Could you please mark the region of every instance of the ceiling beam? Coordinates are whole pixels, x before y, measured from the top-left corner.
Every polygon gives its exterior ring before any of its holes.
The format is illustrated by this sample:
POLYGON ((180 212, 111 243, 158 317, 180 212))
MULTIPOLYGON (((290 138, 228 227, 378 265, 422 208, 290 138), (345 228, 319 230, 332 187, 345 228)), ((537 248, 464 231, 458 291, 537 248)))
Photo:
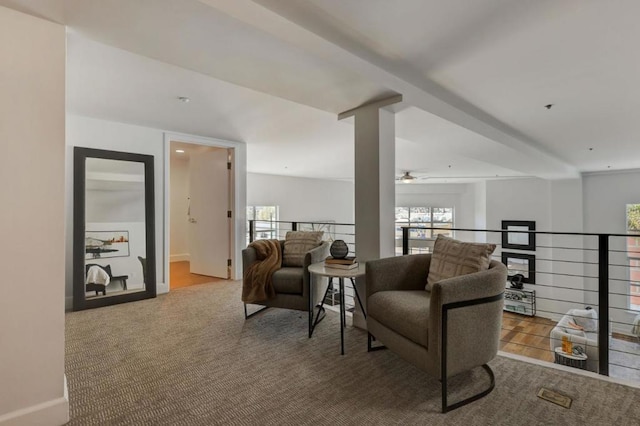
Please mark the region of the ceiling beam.
POLYGON ((231 2, 227 0, 199 0, 199 1, 290 44, 298 47, 323 59, 357 72, 369 80, 403 96, 403 102, 421 109, 469 130, 488 139, 518 152, 534 162, 545 165, 542 175, 539 170, 535 172, 541 177, 551 179, 580 177, 577 169, 548 152, 536 142, 462 99, 408 68, 393 63, 345 37, 317 18, 316 10, 309 9, 310 5, 277 0, 235 0, 231 2))
POLYGON ((400 95, 395 95, 384 99, 374 100, 370 101, 351 109, 338 114, 338 121, 355 115, 356 111, 364 107, 370 107, 378 109, 383 108, 390 105, 402 102, 404 96, 400 95))

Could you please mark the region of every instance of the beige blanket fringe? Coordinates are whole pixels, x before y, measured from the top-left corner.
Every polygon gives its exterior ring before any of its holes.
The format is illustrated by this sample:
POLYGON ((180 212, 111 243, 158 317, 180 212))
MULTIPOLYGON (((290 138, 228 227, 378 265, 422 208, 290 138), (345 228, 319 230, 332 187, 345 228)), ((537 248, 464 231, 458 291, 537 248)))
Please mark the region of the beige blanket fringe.
POLYGON ((281 268, 282 260, 282 252, 279 240, 257 240, 248 245, 256 250, 257 256, 257 261, 250 265, 243 277, 243 282, 242 301, 246 303, 254 303, 264 301, 275 297, 276 294, 273 286, 272 277, 273 273, 281 268))

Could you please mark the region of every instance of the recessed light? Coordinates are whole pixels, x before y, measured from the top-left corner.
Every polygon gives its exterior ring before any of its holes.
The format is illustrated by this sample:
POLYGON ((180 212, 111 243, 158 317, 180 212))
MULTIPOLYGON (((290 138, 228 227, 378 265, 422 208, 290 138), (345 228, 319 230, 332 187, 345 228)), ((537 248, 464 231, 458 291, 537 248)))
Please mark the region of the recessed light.
POLYGON ((186 103, 190 102, 190 98, 182 96, 179 96, 177 99, 182 102, 185 103, 186 103))
POLYGON ((175 151, 176 153, 180 153, 181 154, 185 152, 184 150, 180 149, 176 149, 175 151))

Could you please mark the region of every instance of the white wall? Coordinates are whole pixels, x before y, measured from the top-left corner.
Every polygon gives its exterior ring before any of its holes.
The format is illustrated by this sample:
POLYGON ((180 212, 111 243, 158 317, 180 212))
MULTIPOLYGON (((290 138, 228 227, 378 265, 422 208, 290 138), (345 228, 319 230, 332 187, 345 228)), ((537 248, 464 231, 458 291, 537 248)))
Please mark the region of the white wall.
POLYGON ((0 268, 2 272, 0 304, 0 425, 63 424, 68 420, 68 405, 64 375, 64 223, 65 55, 65 30, 63 26, 0 7, 0 131, 0 180, 6 183, 0 190, 0 232, 3 242, 0 254, 0 268))
MULTIPOLYGON (((396 206, 403 207, 454 207, 454 224, 456 228, 474 228, 475 222, 474 214, 475 210, 475 192, 472 184, 419 184, 413 183, 409 184, 396 184, 396 206)), ((474 240, 475 235, 461 232, 456 232, 455 237, 465 240, 474 240)))
POLYGON ((170 157, 170 166, 171 170, 170 179, 170 257, 171 261, 189 260, 188 227, 188 219, 187 215, 189 190, 189 157, 185 156, 181 158, 170 157))
MULTIPOLYGON (((258 206, 279 206, 279 221, 304 221, 315 222, 334 221, 339 224, 353 224, 355 219, 354 200, 354 184, 351 182, 321 179, 316 179, 249 173, 247 179, 247 205, 258 206)), ((333 226, 333 234, 325 234, 325 239, 342 239, 349 245, 352 252, 355 245, 354 226, 333 226)), ((283 225, 283 229, 290 230, 289 226, 283 225)), ((284 238, 283 234, 278 238, 284 238)))
MULTIPOLYGON (((583 175, 584 213, 584 224, 585 232, 596 233, 626 233, 626 204, 640 203, 640 170, 616 172, 592 173, 583 175)), ((630 333, 630 325, 637 313, 628 311, 628 290, 629 269, 624 266, 610 266, 610 292, 618 293, 610 296, 610 305, 615 308, 610 311, 611 320, 625 324, 612 324, 618 331, 630 333)), ((613 265, 627 265, 625 237, 611 237, 609 242, 611 251, 608 262, 613 265)), ((596 280, 591 280, 590 289, 597 290, 597 284, 596 280)), ((597 247, 593 240, 590 244, 585 241, 585 246, 597 247)), ((589 272, 598 273, 594 266, 589 272)), ((597 257, 591 260, 597 261, 597 257)))
MULTIPOLYGON (((582 232, 582 189, 580 180, 550 181, 539 179, 492 180, 486 182, 486 211, 487 229, 500 230, 502 220, 517 220, 536 221, 536 231, 582 232)), ((503 250, 518 253, 536 254, 536 285, 525 285, 525 288, 536 290, 538 315, 556 319, 571 308, 585 306, 584 278, 567 275, 585 275, 583 264, 564 263, 559 260, 576 261, 582 262, 582 237, 556 236, 537 234, 536 239, 537 248, 534 252, 509 249, 503 250), (552 247, 571 247, 577 250, 552 249, 552 247)), ((501 233, 494 233, 487 236, 488 241, 501 244, 501 233)), ((500 247, 495 251, 495 258, 499 261, 502 251, 500 247)))
MULTIPOLYGON (((165 199, 165 188, 170 186, 168 149, 171 140, 205 144, 217 144, 221 146, 234 148, 235 167, 234 184, 238 187, 233 205, 237 213, 235 220, 234 229, 239 242, 234 242, 232 249, 235 259, 240 259, 240 251, 244 246, 245 215, 246 197, 244 192, 246 167, 246 149, 243 143, 221 141, 189 135, 166 132, 162 130, 80 116, 67 113, 66 159, 69 165, 66 169, 66 192, 72 195, 73 185, 73 147, 77 146, 150 155, 154 157, 156 271, 158 293, 167 292, 169 247, 165 247, 166 236, 171 234, 168 222, 165 227, 165 217, 170 219, 168 199, 165 199)), ((67 232, 66 244, 67 309, 71 307, 73 282, 72 269, 72 255, 73 251, 72 232, 67 232)), ((73 201, 70 196, 66 201, 66 225, 70 230, 73 226, 73 201)), ((235 262, 234 277, 241 276, 240 261, 235 262)))
MULTIPOLYGON (((162 287, 165 282, 163 263, 164 237, 164 229, 163 225, 164 215, 164 133, 160 130, 67 114, 67 124, 66 153, 68 166, 66 170, 66 192, 73 195, 73 147, 77 146, 150 155, 154 155, 154 173, 156 245, 156 274, 159 290, 162 291, 162 287)), ((73 291, 73 243, 72 239, 73 219, 73 198, 70 194, 67 200, 66 213, 66 222, 68 230, 66 241, 66 269, 67 307, 71 306, 73 291)))
POLYGON ((85 194, 85 217, 87 222, 144 222, 145 218, 144 189, 143 184, 141 184, 140 190, 87 190, 85 194))
MULTIPOLYGON (((486 194, 487 186, 485 181, 481 182, 473 183, 474 201, 474 229, 487 229, 487 216, 486 218, 487 211, 486 194)), ((475 241, 480 242, 487 242, 486 234, 476 233, 475 241)))
POLYGON ((354 223, 354 184, 350 182, 280 176, 263 174, 249 173, 247 179, 247 205, 275 205, 280 207, 280 221, 311 221, 334 220, 339 223, 354 223))
MULTIPOLYGON (((247 205, 276 205, 280 207, 280 221, 311 221, 334 220, 340 223, 354 223, 354 185, 350 182, 280 176, 272 175, 248 173, 247 205)), ((476 223, 475 219, 476 187, 471 184, 397 184, 395 206, 432 207, 453 207, 455 214, 455 226, 462 228, 474 228, 476 223)), ((473 234, 467 237, 474 238, 473 234)))

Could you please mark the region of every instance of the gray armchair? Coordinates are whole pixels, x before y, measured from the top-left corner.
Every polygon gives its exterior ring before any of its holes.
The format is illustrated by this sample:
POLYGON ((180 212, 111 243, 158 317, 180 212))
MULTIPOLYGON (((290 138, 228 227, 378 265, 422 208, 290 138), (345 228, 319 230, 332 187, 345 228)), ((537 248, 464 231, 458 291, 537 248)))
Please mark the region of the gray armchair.
POLYGON ((507 275, 506 267, 501 263, 492 260, 488 270, 442 280, 433 284, 430 292, 425 290, 431 258, 431 254, 420 254, 369 261, 366 265, 366 285, 368 341, 368 351, 387 348, 427 373, 441 380, 442 386, 442 411, 446 412, 481 398, 493 390, 495 382, 493 373, 487 363, 497 355, 500 337, 504 292, 507 275), (479 366, 483 367, 489 375, 491 383, 488 389, 474 396, 447 406, 447 378, 479 366), (385 346, 371 347, 374 340, 379 341, 385 346))
MULTIPOLYGON (((328 285, 321 277, 313 276, 309 273, 308 268, 310 264, 324 261, 329 254, 330 243, 324 241, 321 245, 307 252, 304 257, 303 267, 282 267, 272 275, 273 284, 276 294, 275 298, 259 302, 264 308, 249 314, 247 310, 248 305, 244 304, 245 320, 269 307, 290 309, 308 312, 309 337, 311 337, 315 326, 324 318, 322 310, 318 309, 318 316, 314 318, 314 306, 321 301, 328 285)), ((248 247, 242 251, 243 267, 243 274, 245 274, 250 265, 257 260, 256 251, 252 247, 248 247)), ((284 250, 284 241, 280 240, 281 246, 284 250)))

